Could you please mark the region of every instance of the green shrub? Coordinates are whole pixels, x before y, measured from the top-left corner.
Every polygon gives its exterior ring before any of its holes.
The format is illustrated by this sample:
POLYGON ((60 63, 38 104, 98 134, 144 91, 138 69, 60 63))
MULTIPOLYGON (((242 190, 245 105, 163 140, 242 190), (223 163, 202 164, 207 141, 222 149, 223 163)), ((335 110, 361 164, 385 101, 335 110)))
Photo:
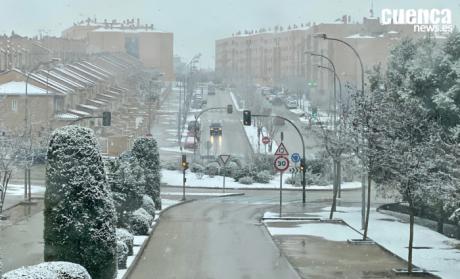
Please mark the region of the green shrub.
POLYGON ((244 176, 246 177, 241 177, 238 181, 239 183, 247 185, 253 184, 253 182, 254 182, 252 177, 248 176, 244 176))
POLYGON ((128 251, 128 256, 129 256, 133 255, 134 237, 129 231, 123 228, 117 228, 116 231, 116 235, 117 241, 121 241, 125 243, 127 245, 128 251))
POLYGON ((269 171, 264 170, 257 173, 254 177, 254 181, 258 183, 261 183, 265 184, 269 183, 272 177, 272 176, 269 171))
POLYGON ((124 269, 128 268, 126 266, 128 255, 128 250, 129 252, 127 245, 122 241, 117 241, 117 258, 118 268, 120 269, 124 269))
POLYGON ((206 166, 205 170, 205 174, 211 177, 218 175, 219 171, 219 166, 217 162, 212 162, 207 165, 206 166))
POLYGON ((139 162, 140 166, 144 171, 145 181, 145 194, 149 195, 154 201, 157 210, 161 210, 160 185, 161 175, 160 170, 160 158, 157 143, 153 138, 149 137, 142 137, 136 139, 133 145, 131 152, 134 157, 139 162))
POLYGON ((151 216, 155 217, 155 206, 154 202, 149 196, 145 195, 143 197, 142 208, 146 210, 151 216))
POLYGON ((63 261, 76 263, 84 266, 93 278, 112 279, 116 274, 117 265, 115 228, 116 220, 116 213, 104 170, 104 165, 99 150, 97 141, 91 129, 75 126, 65 126, 54 131, 50 140, 47 157, 45 203, 44 216, 44 261, 63 261))

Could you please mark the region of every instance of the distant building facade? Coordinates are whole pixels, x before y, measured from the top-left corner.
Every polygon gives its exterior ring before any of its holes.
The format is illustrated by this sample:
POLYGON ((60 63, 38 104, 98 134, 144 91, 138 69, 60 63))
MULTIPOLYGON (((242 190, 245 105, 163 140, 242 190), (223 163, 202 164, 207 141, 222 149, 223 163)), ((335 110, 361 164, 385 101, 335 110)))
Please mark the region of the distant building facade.
POLYGON ((393 24, 381 25, 378 18, 364 18, 362 23, 350 23, 350 16, 345 16, 335 22, 331 23, 293 25, 284 29, 278 26, 272 29, 266 30, 239 32, 231 37, 220 39, 215 42, 215 66, 216 74, 222 79, 228 82, 245 82, 273 86, 283 86, 295 84, 310 92, 311 97, 321 99, 324 93, 332 90, 333 73, 318 68, 316 64, 330 67, 327 61, 305 54, 307 50, 327 56, 335 63, 336 71, 343 83, 348 82, 356 86, 360 86, 361 72, 358 60, 350 48, 340 43, 313 37, 317 33, 325 33, 329 37, 337 38, 345 41, 354 47, 361 56, 365 70, 368 70, 380 62, 384 67, 389 55, 389 51, 403 37, 420 37, 425 33, 414 33, 412 25, 399 25, 393 24), (309 89, 307 83, 315 86, 309 89))
POLYGON ((127 53, 137 58, 143 63, 145 67, 156 68, 163 72, 165 80, 174 80, 173 51, 173 33, 169 32, 164 32, 154 29, 153 24, 141 24, 139 18, 135 21, 134 19, 117 22, 117 20, 98 22, 94 19, 89 19, 79 23, 61 32, 64 39, 79 40, 86 41, 88 53, 112 52, 110 53, 121 52, 127 53))

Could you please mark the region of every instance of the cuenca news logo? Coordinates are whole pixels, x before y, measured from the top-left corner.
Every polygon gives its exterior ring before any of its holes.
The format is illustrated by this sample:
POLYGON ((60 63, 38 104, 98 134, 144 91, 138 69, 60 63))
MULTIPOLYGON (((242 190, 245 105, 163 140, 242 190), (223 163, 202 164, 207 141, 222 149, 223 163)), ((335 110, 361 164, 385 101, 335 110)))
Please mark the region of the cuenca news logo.
POLYGON ((452 11, 449 9, 382 9, 381 14, 381 22, 383 25, 396 24, 402 24, 413 25, 414 32, 432 32, 439 33, 452 32, 454 27, 452 21, 452 11))

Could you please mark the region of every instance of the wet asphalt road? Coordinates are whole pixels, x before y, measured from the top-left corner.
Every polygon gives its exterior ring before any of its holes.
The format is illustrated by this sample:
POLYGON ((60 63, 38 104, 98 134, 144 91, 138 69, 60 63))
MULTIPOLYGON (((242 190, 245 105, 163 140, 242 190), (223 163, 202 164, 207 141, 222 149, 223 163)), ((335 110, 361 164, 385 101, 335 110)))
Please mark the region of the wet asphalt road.
POLYGON ((134 279, 145 278, 187 278, 208 279, 212 278, 229 279, 241 278, 245 279, 256 278, 287 278, 300 278, 274 243, 265 228, 258 220, 265 211, 274 206, 264 203, 253 203, 250 197, 232 197, 230 198, 216 198, 196 201, 173 208, 162 215, 162 219, 157 228, 130 278, 134 279))

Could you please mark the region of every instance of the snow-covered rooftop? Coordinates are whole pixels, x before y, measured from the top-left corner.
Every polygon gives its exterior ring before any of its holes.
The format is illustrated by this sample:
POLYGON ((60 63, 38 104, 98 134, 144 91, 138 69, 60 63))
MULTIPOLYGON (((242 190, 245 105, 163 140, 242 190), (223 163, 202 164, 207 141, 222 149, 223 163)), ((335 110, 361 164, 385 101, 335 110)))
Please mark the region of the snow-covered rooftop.
POLYGON ((83 104, 79 104, 80 107, 91 110, 98 110, 99 108, 95 106, 83 104))
POLYGON ((353 39, 372 39, 377 37, 365 35, 362 35, 358 33, 356 34, 354 34, 346 37, 344 38, 353 39))
POLYGON ((79 110, 69 109, 68 111, 73 114, 83 116, 91 116, 91 114, 87 112, 79 110))
POLYGON ((55 115, 55 119, 60 120, 66 121, 71 120, 75 120, 79 118, 79 116, 71 113, 59 113, 55 115))
MULTIPOLYGON (((0 85, 0 94, 5 95, 25 95, 26 82, 22 81, 11 81, 0 85)), ((29 83, 27 86, 27 94, 30 95, 46 95, 47 91, 46 90, 33 85, 29 83)))

